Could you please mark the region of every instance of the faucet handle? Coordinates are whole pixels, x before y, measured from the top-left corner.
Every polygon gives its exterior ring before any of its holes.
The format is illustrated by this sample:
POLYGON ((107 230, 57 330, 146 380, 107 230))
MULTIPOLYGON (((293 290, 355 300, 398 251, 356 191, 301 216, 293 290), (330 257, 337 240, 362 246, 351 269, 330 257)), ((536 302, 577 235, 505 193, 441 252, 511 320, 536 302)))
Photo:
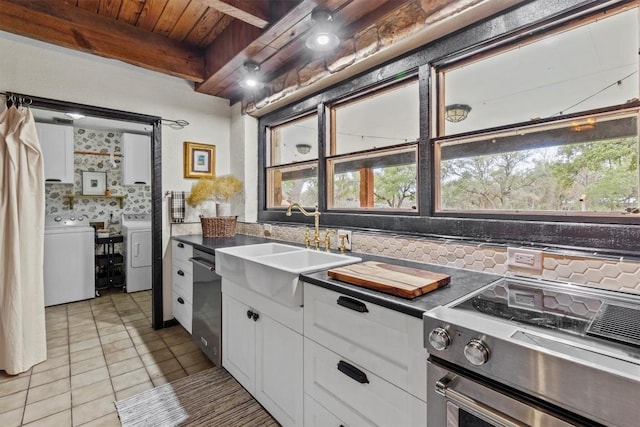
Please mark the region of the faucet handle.
POLYGON ((326 252, 330 252, 331 240, 331 234, 337 234, 337 231, 335 230, 326 230, 325 235, 325 250, 326 252))

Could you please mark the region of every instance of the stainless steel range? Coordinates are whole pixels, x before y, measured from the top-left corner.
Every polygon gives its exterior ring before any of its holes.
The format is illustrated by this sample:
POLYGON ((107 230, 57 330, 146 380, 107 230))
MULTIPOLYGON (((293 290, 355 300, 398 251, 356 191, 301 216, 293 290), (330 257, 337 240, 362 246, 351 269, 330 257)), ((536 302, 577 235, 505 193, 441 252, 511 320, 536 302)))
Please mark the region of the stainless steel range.
POLYGON ((462 299, 424 314, 425 346, 430 354, 428 362, 428 426, 443 427, 608 425, 613 426, 640 426, 640 297, 611 291, 603 291, 562 283, 520 278, 503 278, 462 299))

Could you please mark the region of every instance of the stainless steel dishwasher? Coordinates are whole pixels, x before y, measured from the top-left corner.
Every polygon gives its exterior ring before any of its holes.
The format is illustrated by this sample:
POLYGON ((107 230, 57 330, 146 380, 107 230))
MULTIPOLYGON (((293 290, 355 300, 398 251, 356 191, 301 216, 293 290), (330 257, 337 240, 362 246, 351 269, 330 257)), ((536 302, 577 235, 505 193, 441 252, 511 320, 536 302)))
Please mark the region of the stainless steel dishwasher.
POLYGON ((193 264, 193 303, 192 336, 193 340, 216 366, 221 367, 222 323, 222 308, 221 277, 215 273, 215 255, 194 249, 193 256, 190 260, 193 264))

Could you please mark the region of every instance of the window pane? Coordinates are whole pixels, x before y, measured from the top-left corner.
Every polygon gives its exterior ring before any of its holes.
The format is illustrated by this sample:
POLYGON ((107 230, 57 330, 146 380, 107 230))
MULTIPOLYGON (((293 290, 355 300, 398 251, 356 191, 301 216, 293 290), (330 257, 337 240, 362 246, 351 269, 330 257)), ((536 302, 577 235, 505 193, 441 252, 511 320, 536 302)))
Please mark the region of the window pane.
POLYGON ((375 209, 408 210, 416 209, 416 146, 407 147, 407 148, 374 152, 365 154, 341 157, 329 160, 329 170, 332 171, 330 207, 336 209, 375 209))
POLYGON ((267 172, 267 187, 268 191, 267 204, 268 208, 286 207, 292 203, 298 203, 303 206, 308 207, 314 207, 318 202, 318 189, 317 166, 317 162, 313 162, 304 164, 286 167, 269 168, 267 172))
POLYGON ((440 131, 440 135, 449 135, 515 123, 526 122, 533 118, 546 118, 620 104, 639 97, 638 80, 638 8, 630 10, 517 47, 510 50, 444 72, 444 107, 459 104, 466 105, 471 108, 466 119, 457 122, 443 121, 445 129, 440 131))
POLYGON ((439 176, 440 180, 439 196, 440 210, 474 211, 501 210, 534 212, 539 211, 582 213, 613 213, 624 214, 635 211, 639 207, 638 184, 638 127, 637 112, 606 116, 593 116, 580 121, 558 123, 477 137, 473 139, 442 142, 437 144, 440 160, 439 176))
POLYGON ((332 154, 343 154, 417 141, 419 137, 419 98, 417 81, 412 81, 377 93, 364 96, 359 100, 346 103, 335 108, 335 150, 332 154))
POLYGON ((293 163, 317 159, 318 155, 318 131, 317 114, 312 115, 271 128, 270 137, 270 165, 273 166, 293 163))

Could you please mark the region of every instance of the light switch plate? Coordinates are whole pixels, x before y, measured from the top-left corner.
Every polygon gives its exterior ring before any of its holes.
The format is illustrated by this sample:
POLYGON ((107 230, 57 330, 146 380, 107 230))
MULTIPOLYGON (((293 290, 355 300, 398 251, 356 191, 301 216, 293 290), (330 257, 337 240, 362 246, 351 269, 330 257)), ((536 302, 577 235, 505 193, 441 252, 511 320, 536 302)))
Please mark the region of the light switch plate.
POLYGON ((513 248, 509 247, 507 250, 507 262, 509 267, 515 267, 521 269, 526 269, 540 271, 542 270, 542 251, 520 248, 513 248))

